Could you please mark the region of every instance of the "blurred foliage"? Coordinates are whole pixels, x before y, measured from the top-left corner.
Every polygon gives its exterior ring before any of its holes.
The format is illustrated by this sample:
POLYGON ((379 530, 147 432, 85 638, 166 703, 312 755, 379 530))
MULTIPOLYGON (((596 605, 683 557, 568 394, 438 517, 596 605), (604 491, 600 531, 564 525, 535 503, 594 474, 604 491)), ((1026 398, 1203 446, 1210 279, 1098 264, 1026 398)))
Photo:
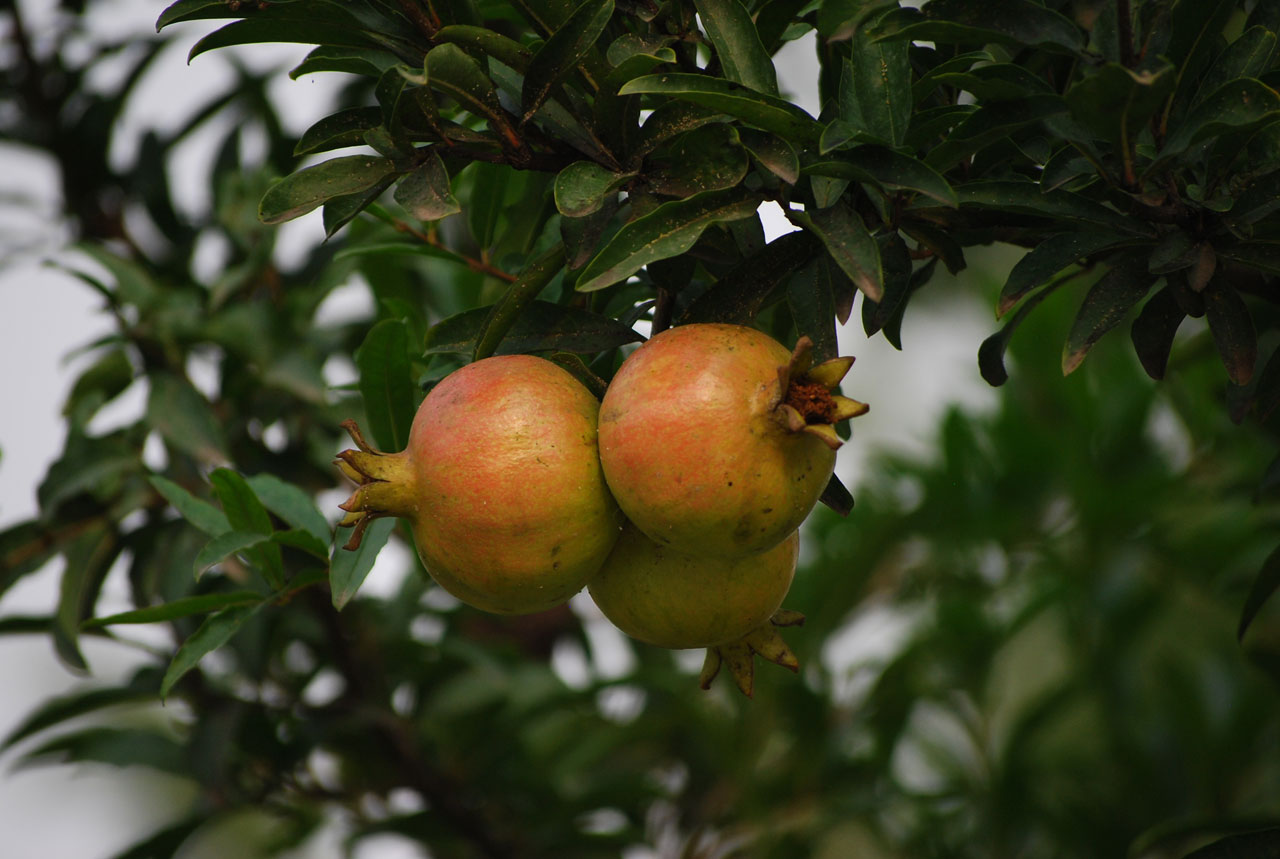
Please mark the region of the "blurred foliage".
POLYGON ((263 853, 282 852, 336 821, 350 845, 394 833, 443 856, 613 856, 637 844, 660 856, 1177 857, 1238 830, 1262 830, 1196 855, 1274 856, 1280 814, 1280 619, 1268 598, 1280 582, 1273 412, 1280 378, 1274 346, 1279 15, 1272 3, 933 0, 918 11, 875 0, 555 3, 181 0, 160 21, 228 19, 192 52, 269 40, 318 45, 294 72, 348 75, 338 105, 298 140, 285 133, 262 76, 234 63, 235 79, 173 132, 144 132, 134 153, 114 147, 124 113, 166 40, 97 41, 74 2, 37 39, 16 5, 6 5, 0 140, 42 153, 60 172, 63 208, 79 242, 57 264, 100 294, 116 333, 85 348, 66 408, 67 444, 39 489, 40 515, 0 532, 0 592, 62 557, 58 602, 46 616, 0 616, 0 635, 46 635, 68 668, 86 672, 85 635, 143 649, 148 661, 126 685, 92 684, 40 705, 2 744, 12 761, 154 767, 200 786, 190 814, 119 857, 166 857, 256 815, 263 853), (339 421, 355 417, 392 448, 423 388, 466 361, 499 351, 560 351, 586 376, 610 377, 634 321, 751 321, 789 343, 805 333, 824 349, 860 299, 863 327, 898 344, 906 310, 939 269, 962 270, 965 247, 999 241, 1031 249, 990 300, 1012 320, 978 352, 987 380, 1007 383, 993 414, 948 413, 931 456, 876 458, 848 520, 822 509, 811 519, 790 607, 809 617, 792 638, 802 677, 761 675, 754 702, 695 689, 695 664, 612 636, 587 601, 532 617, 493 619, 448 600, 415 563, 391 599, 357 593, 382 545, 408 538, 387 519, 370 528, 361 553, 345 552, 316 496, 334 487, 339 421), (814 118, 779 96, 771 57, 785 43, 817 31, 822 113, 814 118), (208 211, 183 213, 168 182, 180 146, 198 134, 213 137, 208 211), (318 207, 328 239, 285 265, 272 225, 318 207), (101 409, 135 386, 146 391, 144 413, 114 430, 94 428, 101 409), (369 292, 372 311, 334 322, 318 311, 340 286, 369 292), (766 243, 755 207, 779 202, 799 231, 766 243), (131 608, 104 617, 98 601, 109 574, 127 581, 131 608), (1131 352, 1104 335, 1138 308, 1131 352), (165 645, 134 636, 139 623, 165 628, 165 645), (317 162, 301 159, 356 145, 373 149, 317 162))

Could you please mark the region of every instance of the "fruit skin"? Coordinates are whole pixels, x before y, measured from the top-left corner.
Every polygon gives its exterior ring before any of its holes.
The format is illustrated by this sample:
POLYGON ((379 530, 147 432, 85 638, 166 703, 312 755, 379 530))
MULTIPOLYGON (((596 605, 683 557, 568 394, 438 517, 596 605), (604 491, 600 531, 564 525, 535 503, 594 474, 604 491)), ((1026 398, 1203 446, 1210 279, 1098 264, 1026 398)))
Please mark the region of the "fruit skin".
POLYGON ((498 614, 522 614, 553 608, 581 590, 607 557, 621 530, 621 517, 603 479, 597 448, 598 401, 571 374, 550 361, 525 354, 486 358, 451 373, 432 390, 417 411, 406 450, 394 455, 350 450, 341 455, 343 470, 363 483, 344 507, 357 516, 400 515, 409 521, 422 563, 439 585, 469 605, 498 614))
POLYGON ((654 542, 630 524, 587 589, 598 607, 612 623, 629 636, 656 646, 674 649, 713 647, 738 640, 767 622, 781 604, 794 578, 800 537, 794 532, 771 550, 749 556, 734 558, 686 555, 654 542))
POLYGON ((797 528, 814 506, 834 470, 835 452, 812 434, 790 431, 774 412, 783 395, 779 373, 793 358, 784 346, 756 329, 726 324, 690 324, 666 330, 652 338, 627 358, 611 382, 600 409, 600 456, 609 487, 625 515, 651 539, 692 554, 740 556, 769 550, 797 528))

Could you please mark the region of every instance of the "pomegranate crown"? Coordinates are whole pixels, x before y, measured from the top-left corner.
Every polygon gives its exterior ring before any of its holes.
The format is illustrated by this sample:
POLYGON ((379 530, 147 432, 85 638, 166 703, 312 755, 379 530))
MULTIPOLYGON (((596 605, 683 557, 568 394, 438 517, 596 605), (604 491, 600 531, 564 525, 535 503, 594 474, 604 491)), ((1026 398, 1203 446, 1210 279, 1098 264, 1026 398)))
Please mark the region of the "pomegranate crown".
POLYGON ((774 408, 775 417, 791 432, 804 432, 816 437, 834 451, 844 443, 833 426, 838 422, 862 415, 869 411, 868 404, 833 393, 854 363, 854 357, 839 357, 814 365, 812 357, 813 341, 807 336, 802 336, 797 343, 788 364, 779 368, 778 401, 774 408))
POLYGON ((380 517, 405 515, 409 508, 408 499, 411 495, 411 473, 405 452, 391 454, 376 450, 364 438, 357 424, 350 419, 339 424, 348 432, 358 449, 341 451, 334 463, 343 474, 358 485, 349 498, 338 507, 347 513, 338 525, 354 527, 353 533, 343 548, 353 551, 360 546, 365 530, 371 521, 380 517))

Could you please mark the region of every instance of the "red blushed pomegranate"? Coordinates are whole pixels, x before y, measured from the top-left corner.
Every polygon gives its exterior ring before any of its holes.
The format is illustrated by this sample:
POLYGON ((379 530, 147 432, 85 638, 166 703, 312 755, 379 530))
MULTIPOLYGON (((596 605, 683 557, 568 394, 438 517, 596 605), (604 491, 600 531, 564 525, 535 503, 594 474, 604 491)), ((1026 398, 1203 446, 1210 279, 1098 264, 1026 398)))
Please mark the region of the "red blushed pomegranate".
POLYGON ((769 550, 795 531, 814 506, 832 474, 840 440, 832 424, 868 411, 866 405, 832 393, 854 360, 842 357, 811 367, 811 342, 803 337, 793 353, 768 336, 752 328, 722 324, 690 324, 659 333, 627 358, 610 384, 601 406, 599 430, 600 456, 609 487, 625 515, 650 539, 687 554, 737 557, 769 550))
POLYGON ((553 608, 581 590, 605 560, 620 534, 621 517, 604 481, 597 450, 598 401, 572 375, 553 363, 531 355, 490 357, 459 369, 440 382, 418 408, 406 450, 390 454, 376 451, 366 444, 353 424, 347 425, 359 449, 341 452, 337 465, 360 486, 342 506, 348 513, 342 524, 356 526, 347 548, 357 548, 368 521, 381 516, 399 516, 409 521, 422 563, 439 585, 469 605, 498 614, 522 614, 553 608))

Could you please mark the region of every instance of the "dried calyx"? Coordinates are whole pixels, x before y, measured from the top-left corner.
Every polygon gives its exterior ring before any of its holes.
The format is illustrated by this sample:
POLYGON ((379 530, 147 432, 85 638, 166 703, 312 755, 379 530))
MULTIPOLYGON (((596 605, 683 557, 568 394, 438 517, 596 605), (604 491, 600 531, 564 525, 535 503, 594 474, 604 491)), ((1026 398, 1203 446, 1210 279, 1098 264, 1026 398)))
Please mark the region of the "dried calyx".
POLYGON ((755 655, 795 672, 799 670, 799 661, 784 640, 775 627, 803 625, 804 617, 800 612, 780 608, 771 616, 770 620, 738 640, 725 644, 708 648, 699 680, 701 688, 707 690, 723 666, 727 666, 729 673, 740 691, 748 697, 753 697, 754 681, 754 659, 755 655))
POLYGON ((385 516, 402 516, 408 513, 412 504, 412 470, 406 453, 387 453, 374 449, 365 439, 354 420, 346 420, 340 425, 350 434, 358 450, 345 450, 338 454, 335 464, 343 474, 358 485, 348 500, 338 506, 347 513, 338 524, 355 528, 344 548, 350 550, 358 549, 369 522, 385 516))
POLYGON ((797 342, 788 365, 779 368, 779 398, 773 414, 790 432, 806 432, 816 437, 834 451, 843 443, 834 427, 835 423, 867 413, 870 408, 867 404, 833 393, 854 362, 854 357, 838 357, 816 365, 812 364, 812 341, 806 335, 797 342))

